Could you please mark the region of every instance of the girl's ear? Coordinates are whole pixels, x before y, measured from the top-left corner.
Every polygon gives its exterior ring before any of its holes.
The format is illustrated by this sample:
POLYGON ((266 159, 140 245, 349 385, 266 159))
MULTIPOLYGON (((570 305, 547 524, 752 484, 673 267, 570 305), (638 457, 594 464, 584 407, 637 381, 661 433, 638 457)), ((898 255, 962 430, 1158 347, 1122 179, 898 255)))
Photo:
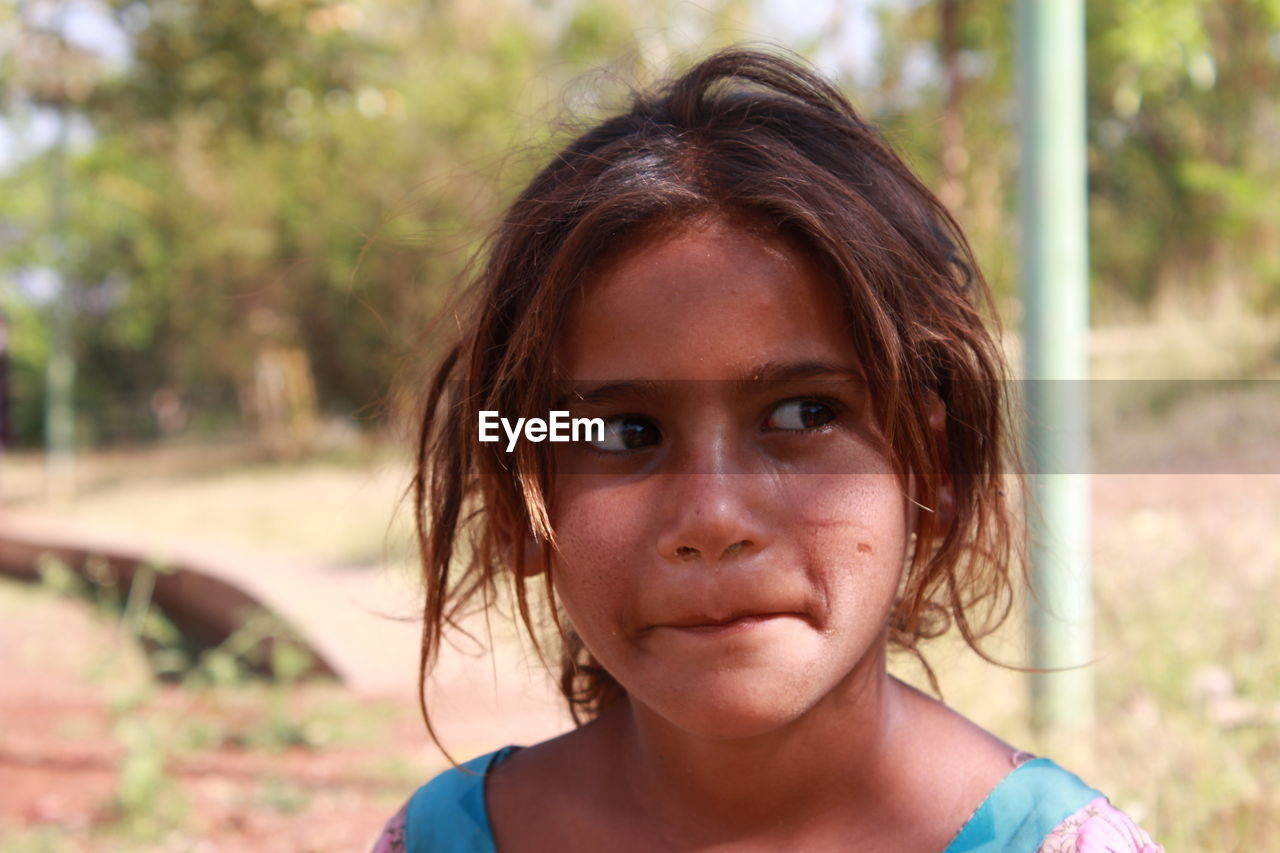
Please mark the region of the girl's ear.
POLYGON ((546 572, 548 568, 544 559, 544 550, 531 532, 526 531, 523 542, 523 576, 527 578, 537 576, 546 572))
POLYGON ((928 426, 933 440, 938 450, 939 469, 934 475, 937 479, 934 513, 939 537, 947 535, 956 522, 956 501, 954 481, 952 472, 947 431, 947 416, 945 402, 935 393, 929 392, 928 426))
POLYGON ((527 578, 535 577, 546 572, 547 566, 543 557, 543 551, 536 538, 531 531, 526 531, 520 539, 508 542, 503 549, 509 569, 513 572, 518 571, 521 576, 527 578), (517 554, 519 558, 519 564, 517 567, 517 554))

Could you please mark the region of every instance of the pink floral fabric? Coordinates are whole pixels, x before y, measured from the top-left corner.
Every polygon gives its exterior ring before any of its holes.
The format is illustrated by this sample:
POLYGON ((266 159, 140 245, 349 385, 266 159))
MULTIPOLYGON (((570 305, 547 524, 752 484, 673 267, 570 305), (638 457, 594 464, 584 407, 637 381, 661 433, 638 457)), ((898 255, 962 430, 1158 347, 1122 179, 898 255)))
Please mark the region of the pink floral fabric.
POLYGON ((1125 814, 1111 805, 1105 797, 1098 797, 1070 816, 1054 829, 1039 848, 1039 853, 1163 853, 1163 847, 1155 842, 1125 814))
POLYGON ((405 853, 406 849, 405 832, 405 825, 409 805, 407 801, 396 814, 388 820, 373 847, 371 853, 405 853))

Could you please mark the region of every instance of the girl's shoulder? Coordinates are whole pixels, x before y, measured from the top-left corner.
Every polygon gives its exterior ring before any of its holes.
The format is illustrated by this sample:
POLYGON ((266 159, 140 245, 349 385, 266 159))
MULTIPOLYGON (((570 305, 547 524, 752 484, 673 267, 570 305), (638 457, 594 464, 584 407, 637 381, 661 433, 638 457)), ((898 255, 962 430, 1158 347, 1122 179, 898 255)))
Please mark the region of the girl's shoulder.
POLYGON ((1033 851, 1040 853, 1162 853, 1163 849, 1157 844, 1125 814, 1112 806, 1104 795, 1049 759, 1026 757, 985 799, 944 853, 1005 853, 1009 851, 1033 851))
POLYGON ((419 788, 386 824, 373 847, 373 853, 406 853, 417 849, 435 853, 495 853, 485 794, 485 780, 489 771, 519 747, 509 746, 444 771, 419 788))

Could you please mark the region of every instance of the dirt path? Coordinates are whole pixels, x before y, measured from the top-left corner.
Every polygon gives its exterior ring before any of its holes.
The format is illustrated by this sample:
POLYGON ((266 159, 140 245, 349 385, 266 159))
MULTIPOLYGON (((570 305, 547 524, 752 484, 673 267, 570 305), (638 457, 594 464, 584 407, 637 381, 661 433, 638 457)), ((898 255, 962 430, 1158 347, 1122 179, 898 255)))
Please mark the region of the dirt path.
MULTIPOLYGON (((0 779, 0 850, 27 850, 47 833, 71 849, 186 849, 198 839, 214 839, 225 850, 353 850, 367 845, 380 823, 412 789, 446 762, 424 733, 417 707, 415 681, 418 640, 415 593, 404 577, 383 569, 326 566, 233 551, 151 545, 151 553, 177 563, 193 563, 251 591, 337 663, 344 684, 304 684, 283 690, 238 686, 193 691, 151 685, 144 660, 130 638, 84 603, 56 596, 34 584, 0 583, 0 779), (140 825, 130 810, 158 814, 140 825), (120 804, 122 791, 139 802, 120 804)), ((569 726, 552 687, 510 637, 497 637, 492 659, 446 649, 429 697, 435 720, 450 749, 462 758, 512 742, 530 743, 555 734, 569 726)), ((137 542, 49 518, 9 513, 0 522, 0 533, 120 551, 140 548, 137 542)))

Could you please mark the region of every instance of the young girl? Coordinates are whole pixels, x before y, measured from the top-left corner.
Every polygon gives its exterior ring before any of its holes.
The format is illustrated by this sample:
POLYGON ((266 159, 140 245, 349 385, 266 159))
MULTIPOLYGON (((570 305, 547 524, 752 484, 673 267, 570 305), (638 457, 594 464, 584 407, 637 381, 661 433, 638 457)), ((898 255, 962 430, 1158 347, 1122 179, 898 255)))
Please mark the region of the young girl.
POLYGON ((430 672, 447 626, 494 601, 509 583, 527 629, 551 624, 562 659, 561 689, 580 727, 546 743, 501 749, 443 773, 418 791, 383 832, 377 850, 464 851, 1156 851, 1161 849, 1100 794, 1049 760, 1027 756, 886 672, 886 655, 956 627, 971 646, 1002 620, 1012 593, 1016 527, 1000 467, 1008 452, 1000 351, 981 320, 990 294, 952 217, 834 88, 794 61, 750 50, 719 53, 569 144, 528 186, 501 223, 474 288, 475 306, 428 388, 420 439, 416 497, 427 591, 421 675, 430 672), (482 418, 547 420, 558 410, 591 425, 577 441, 546 441, 547 429, 485 436, 482 418))

